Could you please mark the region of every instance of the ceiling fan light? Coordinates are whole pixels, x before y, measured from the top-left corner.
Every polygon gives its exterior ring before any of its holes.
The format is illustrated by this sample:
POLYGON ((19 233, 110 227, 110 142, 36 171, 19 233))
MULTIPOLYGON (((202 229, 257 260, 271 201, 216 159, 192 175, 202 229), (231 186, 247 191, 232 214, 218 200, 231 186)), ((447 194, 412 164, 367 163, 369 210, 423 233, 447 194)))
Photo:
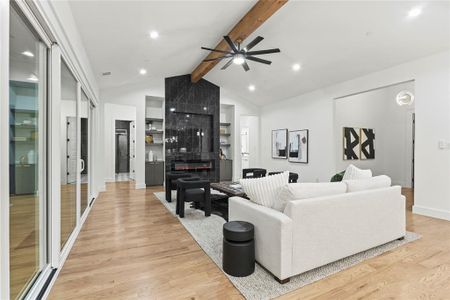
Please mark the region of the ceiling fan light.
POLYGON ((404 91, 399 92, 396 97, 396 101, 399 106, 410 105, 414 102, 414 94, 408 91, 404 90, 404 91))
POLYGON ((245 59, 243 55, 240 54, 236 55, 233 59, 233 63, 238 65, 242 65, 245 61, 245 59))

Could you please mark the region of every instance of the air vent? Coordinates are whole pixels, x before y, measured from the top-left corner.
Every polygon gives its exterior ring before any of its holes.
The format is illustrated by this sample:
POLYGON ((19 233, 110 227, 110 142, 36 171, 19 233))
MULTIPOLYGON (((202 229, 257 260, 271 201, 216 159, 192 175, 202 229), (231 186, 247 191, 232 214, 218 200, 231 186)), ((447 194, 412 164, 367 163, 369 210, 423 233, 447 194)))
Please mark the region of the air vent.
POLYGON ((109 76, 113 73, 109 72, 104 72, 103 71, 102 76, 109 76))

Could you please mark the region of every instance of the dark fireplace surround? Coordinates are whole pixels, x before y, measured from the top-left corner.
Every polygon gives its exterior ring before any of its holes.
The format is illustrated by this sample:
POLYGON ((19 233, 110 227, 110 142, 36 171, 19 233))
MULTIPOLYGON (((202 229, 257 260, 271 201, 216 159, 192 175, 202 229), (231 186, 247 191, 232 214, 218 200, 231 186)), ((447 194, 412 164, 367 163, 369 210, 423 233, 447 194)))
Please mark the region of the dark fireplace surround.
POLYGON ((213 182, 218 182, 220 171, 219 155, 220 139, 219 135, 220 129, 220 88, 206 80, 202 79, 196 83, 192 83, 190 75, 183 75, 167 78, 165 80, 165 147, 166 173, 177 171, 192 173, 201 177, 209 179, 213 182))

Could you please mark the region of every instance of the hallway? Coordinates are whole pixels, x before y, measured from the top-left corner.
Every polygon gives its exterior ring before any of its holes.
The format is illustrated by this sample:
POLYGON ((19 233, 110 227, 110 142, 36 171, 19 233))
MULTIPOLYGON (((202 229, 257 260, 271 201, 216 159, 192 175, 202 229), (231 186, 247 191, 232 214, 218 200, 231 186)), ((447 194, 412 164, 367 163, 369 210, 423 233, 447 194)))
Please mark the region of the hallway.
MULTIPOLYGON (((175 217, 170 214, 153 195, 153 192, 162 191, 162 187, 135 190, 133 184, 128 182, 108 183, 106 192, 100 194, 50 294, 50 299, 231 299, 243 298, 222 272, 201 249, 175 217)), ((407 210, 407 229, 423 235, 420 240, 391 251, 291 293, 284 295, 282 299, 309 299, 317 297, 321 299, 380 298, 412 299, 427 292, 442 299, 450 293, 450 224, 445 221, 414 215, 407 210)))

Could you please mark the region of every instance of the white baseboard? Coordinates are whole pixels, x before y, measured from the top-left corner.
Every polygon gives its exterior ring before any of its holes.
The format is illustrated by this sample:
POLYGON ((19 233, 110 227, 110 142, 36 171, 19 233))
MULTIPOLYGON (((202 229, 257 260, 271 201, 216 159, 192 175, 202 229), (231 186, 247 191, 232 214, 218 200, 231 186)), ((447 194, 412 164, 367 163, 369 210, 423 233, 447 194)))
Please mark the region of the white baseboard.
POLYGON ((144 189, 146 188, 146 184, 144 183, 136 183, 135 185, 135 189, 144 189))
POLYGON ((106 190, 106 185, 102 184, 104 185, 100 185, 98 188, 98 193, 103 192, 107 191, 106 190))
POLYGON ((105 182, 114 182, 117 180, 114 178, 105 178, 105 182))
POLYGON ((430 217, 441 219, 450 221, 450 211, 443 210, 425 207, 420 206, 416 205, 413 205, 413 213, 430 217))

